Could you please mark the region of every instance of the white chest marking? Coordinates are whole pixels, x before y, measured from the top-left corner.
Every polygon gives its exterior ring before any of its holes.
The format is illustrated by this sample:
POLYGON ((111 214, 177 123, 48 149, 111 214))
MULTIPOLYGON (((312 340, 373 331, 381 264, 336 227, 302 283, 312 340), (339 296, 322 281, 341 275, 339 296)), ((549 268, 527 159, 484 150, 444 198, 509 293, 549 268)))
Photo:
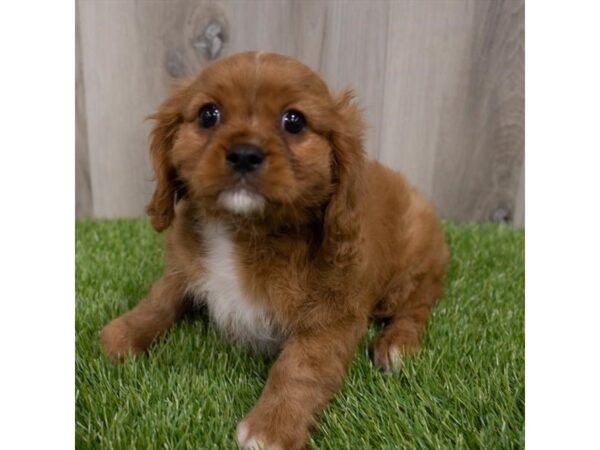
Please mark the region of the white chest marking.
POLYGON ((204 269, 204 275, 190 287, 190 291, 206 303, 211 317, 221 331, 229 338, 240 345, 248 347, 255 351, 271 354, 277 351, 281 342, 282 334, 279 327, 274 324, 270 315, 261 307, 250 302, 244 294, 239 277, 239 265, 229 231, 221 224, 217 222, 212 222, 204 225, 201 231, 206 247, 207 252, 201 263, 204 269))

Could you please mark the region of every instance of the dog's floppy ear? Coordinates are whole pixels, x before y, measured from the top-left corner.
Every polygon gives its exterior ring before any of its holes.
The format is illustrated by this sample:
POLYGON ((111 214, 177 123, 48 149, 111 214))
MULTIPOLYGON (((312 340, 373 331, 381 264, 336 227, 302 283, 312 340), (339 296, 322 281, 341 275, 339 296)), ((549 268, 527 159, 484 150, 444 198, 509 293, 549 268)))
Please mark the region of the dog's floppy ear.
POLYGON ((174 209, 177 196, 181 194, 181 184, 177 177, 177 173, 170 161, 170 150, 174 143, 178 127, 182 121, 181 110, 181 104, 188 82, 183 82, 175 87, 173 93, 159 108, 157 112, 146 118, 156 121, 150 133, 150 156, 156 179, 156 186, 151 200, 146 209, 154 229, 160 232, 167 228, 171 224, 175 213, 174 209))
POLYGON ((361 111, 353 101, 354 96, 351 90, 344 90, 335 98, 336 120, 330 136, 330 142, 332 149, 332 157, 334 191, 325 211, 324 226, 323 255, 328 262, 338 265, 344 265, 351 262, 358 247, 356 243, 360 230, 360 223, 358 215, 358 202, 364 187, 364 175, 366 159, 363 145, 364 125, 361 111))

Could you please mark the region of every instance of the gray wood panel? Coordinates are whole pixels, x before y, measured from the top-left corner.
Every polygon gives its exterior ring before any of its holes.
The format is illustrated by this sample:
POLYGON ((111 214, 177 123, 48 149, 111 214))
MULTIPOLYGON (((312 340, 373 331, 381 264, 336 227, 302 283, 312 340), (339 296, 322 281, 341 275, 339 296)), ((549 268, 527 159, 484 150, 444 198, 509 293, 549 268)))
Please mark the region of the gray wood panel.
POLYGON ((163 20, 168 4, 163 2, 121 1, 92 1, 79 1, 78 18, 80 22, 88 145, 93 201, 93 215, 100 217, 133 216, 141 215, 152 191, 152 175, 147 154, 147 136, 151 125, 143 119, 154 110, 159 102, 169 91, 170 77, 164 68, 165 48, 163 36, 167 22, 163 20))
POLYGON ((79 22, 77 19, 76 24, 76 77, 75 96, 76 102, 75 106, 76 110, 76 133, 75 138, 76 154, 75 169, 76 203, 75 205, 76 217, 93 215, 93 201, 92 197, 89 160, 87 126, 85 106, 85 94, 83 74, 81 42, 79 22))
POLYGON ((440 131, 440 140, 436 154, 432 195, 442 215, 450 219, 463 220, 500 220, 511 221, 517 208, 515 204, 524 154, 524 8, 521 2, 472 1, 472 23, 459 83, 449 91, 441 107, 446 116, 440 131))
POLYGON ((152 176, 147 156, 148 123, 143 121, 167 94, 172 80, 194 74, 212 59, 252 48, 296 56, 322 74, 333 88, 353 87, 368 119, 367 146, 368 154, 401 171, 437 205, 443 217, 454 220, 506 220, 523 226, 524 216, 523 126, 524 118, 524 0, 448 0, 296 1, 288 0, 218 1, 78 0, 77 152, 77 214, 104 217, 141 215, 152 190, 152 176))
POLYGON ((525 227, 525 164, 522 164, 521 173, 517 193, 515 200, 515 211, 513 220, 513 224, 520 227, 525 227))

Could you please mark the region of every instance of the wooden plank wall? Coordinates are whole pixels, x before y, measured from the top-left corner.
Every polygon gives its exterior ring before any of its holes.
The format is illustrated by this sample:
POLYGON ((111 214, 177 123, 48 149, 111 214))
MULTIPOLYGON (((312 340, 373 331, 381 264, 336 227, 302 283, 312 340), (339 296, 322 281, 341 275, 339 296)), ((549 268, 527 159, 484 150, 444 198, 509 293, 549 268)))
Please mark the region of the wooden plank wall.
POLYGON ((326 0, 258 0, 244 1, 182 0, 161 1, 143 0, 77 0, 77 105, 76 168, 77 215, 104 217, 141 215, 152 191, 152 175, 147 155, 148 124, 143 121, 168 93, 173 79, 192 75, 210 61, 239 51, 257 49, 293 55, 320 72, 333 88, 353 86, 371 124, 367 136, 368 154, 401 171, 425 194, 432 199, 444 218, 459 221, 504 221, 524 226, 524 0, 326 0))

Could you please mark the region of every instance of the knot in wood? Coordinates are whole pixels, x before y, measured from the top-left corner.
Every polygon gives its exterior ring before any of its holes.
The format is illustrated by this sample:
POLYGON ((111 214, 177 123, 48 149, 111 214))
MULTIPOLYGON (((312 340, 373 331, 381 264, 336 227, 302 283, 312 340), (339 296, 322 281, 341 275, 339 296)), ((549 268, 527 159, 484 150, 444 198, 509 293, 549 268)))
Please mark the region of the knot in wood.
POLYGON ((196 51, 204 53, 210 60, 217 58, 222 49, 224 42, 224 27, 218 22, 213 22, 209 23, 204 32, 195 39, 192 43, 192 45, 196 51))

